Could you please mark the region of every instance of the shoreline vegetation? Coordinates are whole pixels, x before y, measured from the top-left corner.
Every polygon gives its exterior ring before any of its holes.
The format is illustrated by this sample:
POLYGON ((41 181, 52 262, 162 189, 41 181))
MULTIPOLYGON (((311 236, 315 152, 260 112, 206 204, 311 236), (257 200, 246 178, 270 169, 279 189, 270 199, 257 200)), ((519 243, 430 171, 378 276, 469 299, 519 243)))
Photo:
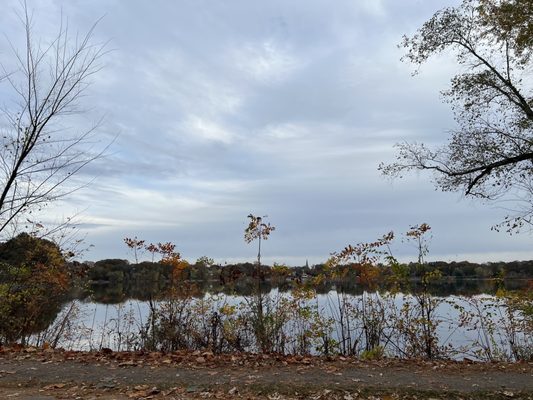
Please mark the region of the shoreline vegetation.
POLYGON ((157 262, 138 262, 140 254, 134 252, 136 262, 131 264, 125 260, 103 260, 93 264, 66 262, 58 246, 49 241, 22 234, 11 240, 0 244, 0 345, 32 345, 37 347, 124 351, 209 351, 214 354, 235 353, 257 353, 308 356, 313 355, 355 357, 362 360, 389 358, 434 360, 467 358, 483 361, 533 361, 533 304, 530 275, 532 262, 494 263, 489 264, 424 262, 426 251, 424 235, 430 228, 424 224, 413 228, 406 234, 419 244, 418 262, 400 264, 385 250, 394 237, 390 234, 375 242, 350 246, 332 256, 325 264, 292 268, 276 264, 270 267, 258 262, 218 266, 205 256, 193 264, 186 262, 170 243, 153 245, 135 239, 126 244, 135 250, 150 249, 161 259, 157 262), (96 313, 87 326, 79 305, 86 301, 106 304, 102 326, 96 324, 96 313), (456 341, 452 335, 455 331, 470 332, 468 341, 456 341), (475 284, 483 277, 483 291, 490 296, 476 296, 475 284), (465 293, 460 296, 447 296, 458 288, 465 293), (453 310, 453 316, 443 313, 443 307, 453 310))

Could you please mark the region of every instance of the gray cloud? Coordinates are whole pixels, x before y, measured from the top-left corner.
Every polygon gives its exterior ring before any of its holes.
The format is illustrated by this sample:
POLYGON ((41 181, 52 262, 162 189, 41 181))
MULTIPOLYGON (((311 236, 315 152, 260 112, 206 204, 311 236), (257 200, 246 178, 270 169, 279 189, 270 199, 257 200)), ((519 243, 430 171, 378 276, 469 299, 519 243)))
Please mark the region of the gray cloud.
MULTIPOLYGON (((399 61, 402 51, 396 47, 404 33, 412 33, 439 8, 459 1, 377 0, 328 2, 324 1, 193 1, 46 0, 31 3, 35 14, 35 33, 45 39, 52 37, 62 8, 72 30, 82 31, 103 15, 95 31, 95 41, 110 41, 104 69, 97 75, 84 101, 90 111, 69 121, 80 129, 104 114, 106 119, 99 129, 101 144, 118 134, 105 157, 90 165, 79 179, 87 181, 97 176, 92 184, 48 212, 66 214, 83 208, 88 241, 95 244, 88 258, 128 257, 121 238, 136 235, 151 241, 175 241, 185 257, 193 258, 206 254, 220 260, 253 259, 255 251, 241 240, 248 213, 267 214, 278 228, 264 248, 270 260, 293 263, 316 262, 349 243, 372 240, 389 231, 403 232, 412 224, 427 222, 434 226, 433 253, 440 258, 509 258, 530 255, 527 236, 511 237, 489 231, 489 227, 503 216, 503 211, 462 199, 456 194, 434 192, 428 175, 415 176, 391 184, 377 173, 378 163, 393 158, 392 144, 402 140, 419 140, 441 144, 454 124, 450 109, 440 101, 439 91, 445 88, 456 67, 446 55, 427 64, 418 77, 411 77, 412 67, 399 61)), ((20 27, 10 11, 0 14, 1 31, 17 45, 22 45, 20 27)), ((407 258, 413 249, 397 244, 398 255, 407 258)), ((9 60, 10 51, 2 41, 0 49, 2 60, 9 60)), ((5 10, 18 9, 18 0, 7 0, 5 10)), ((7 94, 0 94, 0 101, 8 102, 7 94)))

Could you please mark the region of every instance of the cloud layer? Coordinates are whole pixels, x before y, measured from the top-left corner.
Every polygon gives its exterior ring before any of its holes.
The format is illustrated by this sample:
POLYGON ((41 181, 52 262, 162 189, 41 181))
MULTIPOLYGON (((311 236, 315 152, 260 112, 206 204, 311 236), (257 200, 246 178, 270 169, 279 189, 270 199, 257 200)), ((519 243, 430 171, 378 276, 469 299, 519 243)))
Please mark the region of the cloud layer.
MULTIPOLYGON (((439 8, 458 1, 381 0, 328 2, 324 1, 283 1, 253 2, 238 0, 224 2, 192 1, 89 1, 43 0, 29 4, 34 13, 36 35, 46 41, 53 37, 61 12, 68 17, 70 29, 84 31, 103 15, 96 28, 95 41, 109 42, 104 68, 97 74, 84 103, 88 112, 72 120, 76 128, 105 115, 105 121, 99 130, 103 144, 118 136, 105 157, 89 166, 81 178, 98 178, 87 188, 74 194, 67 202, 49 210, 48 217, 83 209, 87 241, 96 245, 86 257, 96 259, 128 256, 121 238, 136 235, 151 241, 174 241, 187 259, 208 255, 219 261, 253 259, 256 250, 242 242, 247 214, 267 215, 277 228, 264 249, 269 260, 296 264, 321 261, 350 242, 370 241, 391 230, 402 232, 417 223, 426 222, 434 227, 431 248, 434 258, 486 260, 530 257, 528 236, 511 237, 488 230, 504 216, 504 211, 466 200, 455 194, 434 192, 428 175, 414 176, 392 183, 379 176, 377 165, 394 157, 393 143, 404 140, 419 140, 440 144, 454 125, 450 110, 440 102, 439 91, 445 88, 455 69, 453 59, 444 56, 425 65, 420 76, 411 77, 412 67, 399 61, 403 50, 396 48, 403 34, 411 34, 439 8)), ((18 0, 7 0, 0 21, 3 33, 17 46, 23 45, 22 28, 14 13, 20 9, 18 0)), ((9 64, 12 52, 3 40, 0 49, 1 62, 9 64)), ((407 257, 415 250, 398 244, 398 256, 407 257)), ((11 98, 0 93, 0 101, 9 106, 11 98)))

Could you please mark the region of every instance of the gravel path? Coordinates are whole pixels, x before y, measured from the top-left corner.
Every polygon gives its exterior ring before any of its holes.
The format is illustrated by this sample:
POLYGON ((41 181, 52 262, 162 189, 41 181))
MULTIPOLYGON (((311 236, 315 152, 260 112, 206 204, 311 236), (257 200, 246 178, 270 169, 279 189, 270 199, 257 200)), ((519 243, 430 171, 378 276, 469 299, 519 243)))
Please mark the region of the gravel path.
POLYGON ((263 358, 259 356, 222 358, 195 354, 190 356, 151 355, 148 359, 142 356, 130 358, 116 355, 50 354, 0 353, 0 390, 1 398, 47 399, 64 398, 214 398, 267 398, 272 399, 295 398, 337 398, 348 400, 358 398, 440 398, 516 398, 533 399, 533 367, 532 363, 514 364, 475 364, 448 362, 403 362, 399 361, 365 362, 343 359, 327 360, 317 359, 263 358))

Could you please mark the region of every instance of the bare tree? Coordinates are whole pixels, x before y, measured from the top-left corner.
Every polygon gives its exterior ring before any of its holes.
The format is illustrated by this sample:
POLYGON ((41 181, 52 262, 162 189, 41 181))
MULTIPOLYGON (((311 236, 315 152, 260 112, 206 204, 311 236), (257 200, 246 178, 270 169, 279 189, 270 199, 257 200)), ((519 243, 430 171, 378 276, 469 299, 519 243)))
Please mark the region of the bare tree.
POLYGON ((79 113, 79 101, 90 83, 91 77, 101 69, 100 61, 105 52, 105 44, 93 44, 94 24, 85 35, 71 35, 67 24, 61 19, 57 33, 50 43, 44 44, 34 37, 33 16, 24 2, 20 19, 25 32, 25 48, 21 52, 9 41, 16 63, 15 68, 0 64, 0 76, 4 76, 3 84, 9 85, 14 97, 9 105, 5 105, 0 111, 0 234, 5 234, 8 227, 13 226, 18 219, 43 208, 80 187, 69 182, 82 168, 102 155, 103 150, 95 150, 95 130, 98 124, 82 132, 67 128, 60 123, 67 117, 79 113))
POLYGON ((413 37, 405 37, 402 44, 407 50, 405 59, 419 66, 432 56, 446 50, 453 50, 458 64, 464 71, 452 78, 450 89, 442 93, 446 100, 451 104, 458 127, 452 134, 447 144, 437 148, 431 148, 419 143, 397 143, 398 152, 396 162, 380 165, 380 170, 388 176, 400 176, 407 170, 428 170, 434 172, 436 186, 445 191, 459 191, 469 196, 490 200, 514 199, 520 201, 525 207, 510 214, 504 222, 509 230, 517 229, 524 223, 533 223, 533 193, 532 189, 533 163, 533 102, 531 77, 533 42, 533 3, 529 0, 464 0, 460 6, 439 11, 419 29, 413 37))

